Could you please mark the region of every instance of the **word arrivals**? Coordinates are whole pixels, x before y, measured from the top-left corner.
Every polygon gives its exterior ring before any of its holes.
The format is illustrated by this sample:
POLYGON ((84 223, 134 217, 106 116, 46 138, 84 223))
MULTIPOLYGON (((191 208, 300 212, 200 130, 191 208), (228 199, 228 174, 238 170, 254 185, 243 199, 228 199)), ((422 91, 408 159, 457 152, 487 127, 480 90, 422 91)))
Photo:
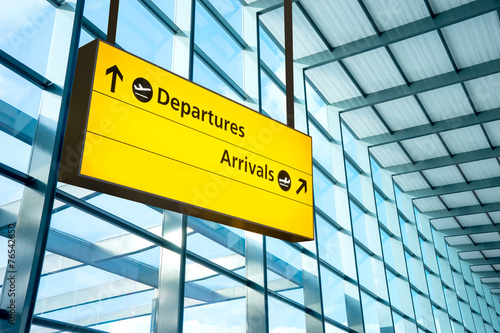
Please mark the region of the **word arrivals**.
POLYGON ((234 156, 230 158, 227 148, 224 152, 220 162, 222 164, 226 163, 230 167, 247 172, 258 177, 272 181, 274 180, 274 174, 273 170, 268 170, 268 166, 266 163, 263 167, 259 165, 254 164, 248 160, 246 155, 244 159, 234 156))

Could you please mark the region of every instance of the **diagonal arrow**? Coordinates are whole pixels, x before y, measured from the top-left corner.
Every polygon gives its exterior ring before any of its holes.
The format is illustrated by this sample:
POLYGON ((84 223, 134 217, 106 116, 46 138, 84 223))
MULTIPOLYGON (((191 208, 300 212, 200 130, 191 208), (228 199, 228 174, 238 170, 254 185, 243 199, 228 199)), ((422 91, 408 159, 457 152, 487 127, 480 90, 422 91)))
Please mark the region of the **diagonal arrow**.
POLYGON ((304 187, 304 193, 307 193, 307 181, 301 178, 298 180, 302 183, 298 189, 297 189, 296 193, 299 194, 299 193, 304 187))
POLYGON ((106 75, 113 73, 112 76, 111 88, 111 92, 115 93, 116 80, 117 76, 119 77, 122 82, 123 80, 123 76, 122 74, 116 65, 114 65, 106 70, 106 75))

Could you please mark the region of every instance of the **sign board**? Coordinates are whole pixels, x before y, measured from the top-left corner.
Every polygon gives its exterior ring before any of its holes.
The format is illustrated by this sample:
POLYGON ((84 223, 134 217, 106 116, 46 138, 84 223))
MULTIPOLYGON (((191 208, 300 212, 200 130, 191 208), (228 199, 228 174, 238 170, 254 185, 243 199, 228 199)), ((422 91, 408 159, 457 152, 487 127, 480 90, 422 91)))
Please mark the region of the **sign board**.
POLYGON ((312 157, 312 145, 310 137, 161 68, 99 40, 96 40, 80 48, 77 63, 59 175, 60 181, 213 221, 291 241, 313 240, 312 157))

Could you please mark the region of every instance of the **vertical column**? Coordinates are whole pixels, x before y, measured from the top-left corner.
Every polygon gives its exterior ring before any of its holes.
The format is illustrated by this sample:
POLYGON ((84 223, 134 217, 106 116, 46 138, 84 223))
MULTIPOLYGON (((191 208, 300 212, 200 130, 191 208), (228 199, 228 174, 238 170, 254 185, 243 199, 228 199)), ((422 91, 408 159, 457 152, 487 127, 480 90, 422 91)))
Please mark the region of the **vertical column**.
MULTIPOLYGON (((246 272, 247 278, 253 282, 253 287, 247 287, 247 333, 263 333, 268 332, 268 313, 267 290, 267 273, 266 256, 265 237, 250 232, 246 232, 245 242, 246 246, 245 254, 246 264, 246 272)), ((243 38, 248 45, 247 49, 243 50, 243 88, 249 97, 245 102, 246 106, 255 110, 259 111, 259 91, 260 87, 259 76, 258 41, 258 8, 251 8, 244 5, 242 9, 243 23, 242 28, 243 38)))
POLYGON ((154 318, 156 332, 182 332, 183 322, 184 298, 186 255, 186 234, 187 216, 169 211, 164 211, 163 222, 163 229, 162 233, 164 238, 169 241, 180 247, 180 252, 176 252, 162 247, 159 273, 158 296, 155 309, 154 318))
MULTIPOLYGON (((162 234, 164 238, 181 248, 179 253, 166 249, 161 249, 161 256, 157 299, 155 304, 152 322, 154 322, 153 329, 157 332, 182 332, 183 326, 185 278, 186 258, 186 244, 187 216, 164 210, 162 234)), ((194 11, 195 1, 181 1, 176 1, 174 22, 180 29, 173 37, 172 71, 186 78, 192 79, 193 59, 194 19, 194 11)))
MULTIPOLYGON (((5 321, 0 321, 0 331, 7 333, 20 332, 29 332, 35 305, 43 262, 57 182, 62 141, 72 85, 81 28, 81 21, 83 16, 84 0, 79 0, 75 5, 75 1, 68 1, 61 5, 56 11, 46 75, 54 84, 42 93, 38 124, 34 139, 29 169, 29 173, 35 180, 25 188, 22 199, 16 229, 16 241, 15 286, 16 290, 15 301, 15 325, 5 321), (64 87, 62 93, 60 87, 64 87)), ((0 306, 5 309, 11 302, 4 291, 0 306)))

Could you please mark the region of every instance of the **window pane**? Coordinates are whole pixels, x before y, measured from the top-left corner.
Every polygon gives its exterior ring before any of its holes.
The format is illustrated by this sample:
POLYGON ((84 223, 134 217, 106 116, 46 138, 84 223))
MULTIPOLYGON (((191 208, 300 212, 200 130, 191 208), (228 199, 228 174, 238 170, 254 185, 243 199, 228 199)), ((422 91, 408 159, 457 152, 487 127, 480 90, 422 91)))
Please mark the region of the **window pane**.
POLYGON ((292 306, 278 300, 273 297, 268 297, 269 315, 269 331, 278 333, 285 332, 302 333, 306 333, 305 313, 299 310, 292 306))
POLYGON ((195 43, 228 75, 241 87, 243 83, 242 49, 214 19, 199 2, 196 2, 196 13, 195 20, 196 24, 195 31, 195 43))

